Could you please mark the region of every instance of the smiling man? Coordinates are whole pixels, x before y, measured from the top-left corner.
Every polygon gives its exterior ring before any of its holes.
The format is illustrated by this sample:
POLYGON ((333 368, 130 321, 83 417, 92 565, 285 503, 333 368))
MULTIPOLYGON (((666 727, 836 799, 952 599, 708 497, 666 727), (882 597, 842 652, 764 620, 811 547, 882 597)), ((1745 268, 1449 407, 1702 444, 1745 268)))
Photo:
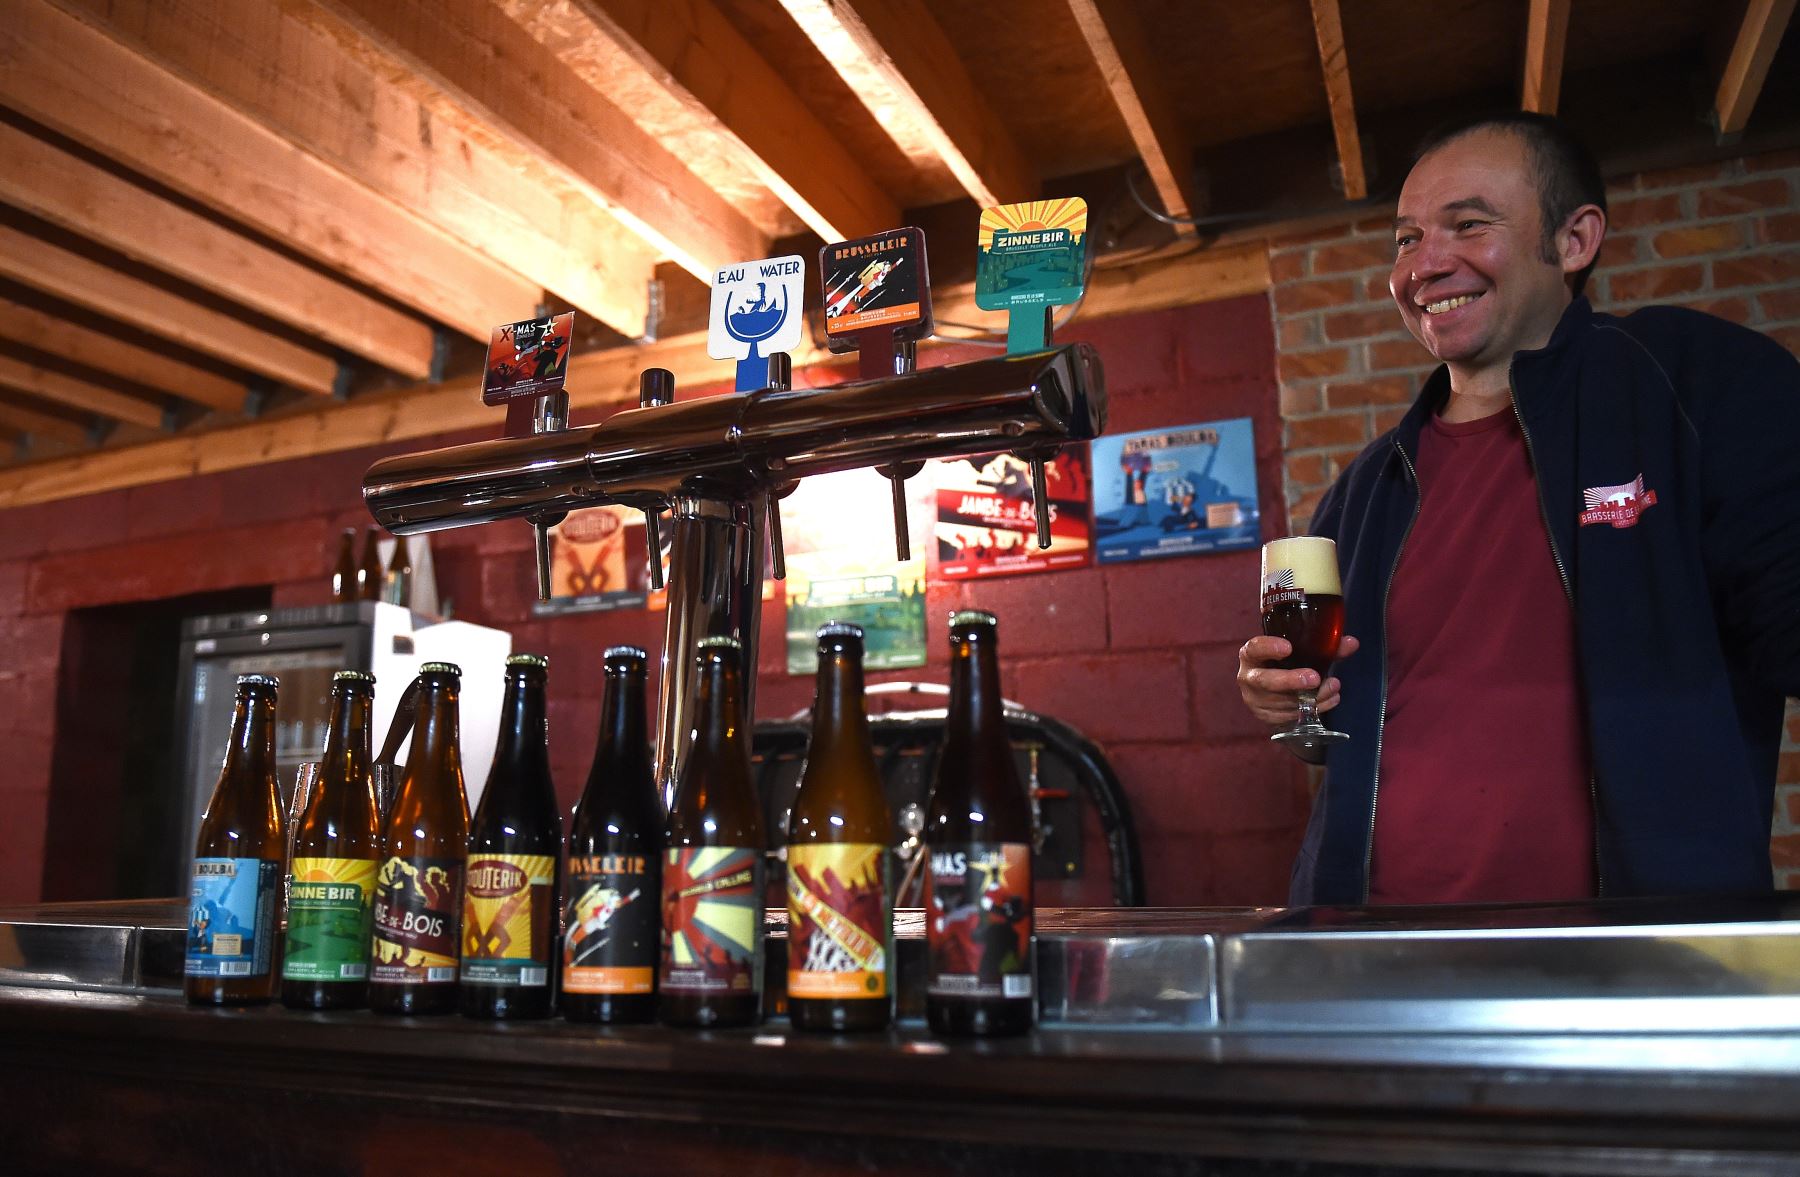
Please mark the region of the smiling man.
MULTIPOLYGON (((1321 501, 1310 530, 1338 541, 1347 631, 1319 706, 1350 739, 1333 747, 1292 883, 1296 903, 1404 903, 1534 901, 1629 895, 1748 893, 1771 889, 1769 839, 1783 700, 1800 689, 1800 364, 1762 335, 1693 311, 1651 307, 1621 318, 1595 313, 1582 293, 1606 233, 1605 190, 1593 157, 1557 119, 1509 113, 1440 132, 1421 152, 1398 198, 1391 290, 1406 326, 1440 362, 1402 423, 1363 451, 1321 501)), ((1293 722, 1297 690, 1320 685, 1313 671, 1275 668, 1290 650, 1281 638, 1255 637, 1240 650, 1238 681, 1246 706, 1272 727, 1293 722)))

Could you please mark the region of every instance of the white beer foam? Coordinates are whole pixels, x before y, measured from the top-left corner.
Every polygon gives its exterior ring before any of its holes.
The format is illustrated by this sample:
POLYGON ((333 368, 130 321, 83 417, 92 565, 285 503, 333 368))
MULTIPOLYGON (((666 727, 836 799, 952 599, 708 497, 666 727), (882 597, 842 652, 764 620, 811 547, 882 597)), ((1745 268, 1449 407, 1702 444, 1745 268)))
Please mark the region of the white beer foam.
POLYGON ((1271 575, 1283 570, 1292 570, 1292 586, 1314 595, 1341 595, 1341 590, 1335 542, 1329 538, 1314 536, 1296 536, 1271 541, 1264 545, 1262 556, 1263 583, 1267 586, 1271 575))

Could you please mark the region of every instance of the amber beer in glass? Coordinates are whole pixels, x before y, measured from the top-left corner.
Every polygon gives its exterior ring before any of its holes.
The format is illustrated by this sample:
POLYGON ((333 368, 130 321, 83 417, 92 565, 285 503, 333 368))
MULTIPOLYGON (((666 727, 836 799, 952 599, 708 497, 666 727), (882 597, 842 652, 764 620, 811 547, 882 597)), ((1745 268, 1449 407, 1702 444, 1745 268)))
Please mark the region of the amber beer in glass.
POLYGON ((818 666, 810 743, 787 831, 788 955, 787 986, 791 1022, 797 1029, 834 1031, 882 1029, 891 1018, 892 901, 889 846, 892 824, 872 746, 863 697, 863 629, 834 621, 817 630, 818 666))
MULTIPOLYGON (((1327 537, 1299 536, 1269 541, 1262 549, 1261 606, 1263 634, 1286 639, 1293 648, 1289 656, 1275 664, 1282 670, 1311 669, 1323 680, 1336 656, 1343 633, 1344 613, 1335 542, 1327 537)), ((1318 719, 1316 688, 1298 692, 1299 713, 1293 726, 1272 736, 1308 759, 1320 759, 1328 746, 1348 739, 1346 735, 1323 726, 1318 719)))
POLYGON ((373 898, 381 857, 378 819, 370 777, 372 705, 375 677, 365 672, 344 669, 333 676, 326 743, 316 783, 296 820, 289 892, 289 916, 281 988, 282 1004, 299 1009, 358 1009, 366 1003, 373 898))
POLYGON ((601 726, 590 774, 573 816, 569 835, 561 1010, 567 1020, 611 1024, 650 1022, 656 1014, 655 975, 658 961, 664 816, 646 730, 647 652, 634 646, 617 646, 605 651, 601 726))
POLYGON ((926 1015, 932 1029, 941 1034, 992 1036, 1023 1033, 1033 1025, 1035 1009, 1033 954, 1033 825, 1030 798, 1016 764, 1006 730, 999 673, 996 618, 989 612, 970 610, 953 613, 950 626, 951 676, 945 738, 928 804, 924 839, 927 856, 925 899, 928 963, 926 1015))
POLYGON ((659 1018, 668 1025, 718 1028, 751 1024, 760 1019, 763 964, 763 878, 764 834, 751 772, 749 732, 744 729, 742 645, 734 638, 719 636, 699 640, 695 742, 677 779, 666 831, 662 880, 661 952, 658 979, 659 1018))
POLYGON ((451 663, 429 662, 421 666, 416 710, 417 720, 405 769, 383 827, 383 863, 377 879, 368 1007, 379 1014, 442 1014, 454 1012, 458 1006, 459 920, 470 820, 460 758, 458 719, 460 669, 451 663))
POLYGON ((461 1010, 466 1017, 504 1019, 546 1018, 551 1012, 561 918, 559 866, 562 849, 562 823, 549 767, 546 706, 547 658, 522 652, 508 657, 496 753, 470 832, 462 909, 461 1010))
POLYGON ((188 1001, 200 1004, 262 1004, 274 997, 277 975, 275 960, 277 911, 285 849, 283 808, 277 788, 274 738, 278 680, 271 676, 252 674, 238 676, 233 720, 222 770, 203 816, 193 861, 184 986, 188 1001))

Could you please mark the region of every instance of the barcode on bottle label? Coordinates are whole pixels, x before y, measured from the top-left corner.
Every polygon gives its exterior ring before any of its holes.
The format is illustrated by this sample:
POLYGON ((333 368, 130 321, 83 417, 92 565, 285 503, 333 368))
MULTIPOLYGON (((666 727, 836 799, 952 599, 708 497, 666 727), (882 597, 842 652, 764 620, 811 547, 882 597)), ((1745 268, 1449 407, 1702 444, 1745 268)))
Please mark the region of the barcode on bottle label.
POLYGON ((1029 974, 1022 975, 1007 975, 1002 978, 1002 986, 1003 996, 1007 998, 1026 998, 1032 995, 1032 980, 1029 974))
POLYGON ((458 979, 458 966, 434 966, 426 969, 426 983, 454 982, 458 979))
POLYGON ((521 985, 539 987, 547 985, 548 981, 548 969, 543 967, 527 967, 521 969, 519 975, 521 985))
POLYGON ((250 976, 252 965, 250 961, 220 961, 218 965, 218 974, 222 976, 250 976))
POLYGON ((347 980, 359 980, 365 978, 367 974, 367 965, 360 963, 347 963, 339 965, 340 978, 347 980))

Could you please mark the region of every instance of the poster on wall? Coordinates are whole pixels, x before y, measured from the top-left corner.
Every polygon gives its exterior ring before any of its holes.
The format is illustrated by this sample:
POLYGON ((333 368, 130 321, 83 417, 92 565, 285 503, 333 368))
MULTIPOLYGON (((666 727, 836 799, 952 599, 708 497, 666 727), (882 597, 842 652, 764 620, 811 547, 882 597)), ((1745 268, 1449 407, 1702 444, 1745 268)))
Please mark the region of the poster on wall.
POLYGON ((1261 542, 1253 426, 1247 417, 1097 438, 1092 443, 1094 467, 1094 529, 1097 560, 1103 564, 1253 547, 1261 542))
POLYGON ((534 604, 534 613, 543 614, 645 607, 648 585, 645 527, 642 512, 621 506, 606 505, 572 511, 559 523, 550 528, 551 601, 534 604))
POLYGON ((865 630, 865 666, 871 670, 925 665, 926 656, 924 524, 929 515, 930 483, 919 476, 907 482, 910 531, 914 539, 912 559, 896 560, 891 492, 888 481, 871 470, 855 470, 804 479, 780 504, 786 566, 787 669, 790 674, 813 674, 817 666, 816 628, 832 620, 857 624, 865 630))
POLYGON ((1064 446, 1046 468, 1046 485, 1050 502, 1051 548, 1037 547, 1034 500, 1029 464, 1011 453, 929 463, 927 471, 933 479, 935 510, 932 531, 932 576, 941 579, 965 579, 1086 567, 1091 563, 1090 484, 1089 450, 1086 444, 1064 446))

